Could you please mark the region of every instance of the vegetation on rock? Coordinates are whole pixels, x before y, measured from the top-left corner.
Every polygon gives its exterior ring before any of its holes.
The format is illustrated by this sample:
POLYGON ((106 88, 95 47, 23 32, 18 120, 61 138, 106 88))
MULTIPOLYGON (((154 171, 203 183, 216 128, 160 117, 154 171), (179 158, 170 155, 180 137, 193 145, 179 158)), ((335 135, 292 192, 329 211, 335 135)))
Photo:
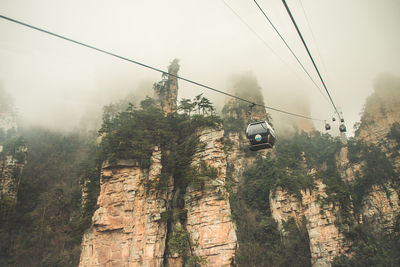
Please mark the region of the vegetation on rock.
MULTIPOLYGON (((0 266, 76 266, 79 260, 81 238, 84 230, 90 225, 91 212, 81 210, 81 188, 79 182, 80 178, 85 172, 82 168, 81 163, 93 157, 91 150, 92 142, 88 139, 75 134, 65 135, 38 128, 33 128, 24 130, 23 135, 29 151, 18 191, 17 204, 12 213, 0 215, 0 266)), ((97 199, 97 194, 93 193, 90 201, 97 199)), ((21 142, 16 142, 18 147, 21 142)))
POLYGON ((304 227, 299 229, 292 222, 292 227, 288 227, 289 235, 282 239, 275 223, 271 216, 269 198, 270 193, 279 187, 301 199, 301 190, 308 189, 313 190, 314 179, 320 178, 326 186, 327 197, 321 198, 321 205, 332 203, 340 206, 337 224, 344 230, 347 239, 352 245, 351 250, 354 254, 353 258, 340 257, 334 262, 339 266, 369 266, 373 265, 392 266, 398 265, 399 254, 398 245, 398 239, 392 237, 399 235, 397 225, 391 230, 381 232, 373 231, 373 225, 365 223, 360 224, 355 220, 359 215, 363 199, 371 192, 373 185, 380 185, 384 188, 387 183, 399 187, 399 176, 396 172, 390 159, 376 146, 370 145, 351 139, 348 144, 349 151, 348 155, 350 163, 361 163, 361 169, 354 185, 344 183, 337 168, 336 158, 342 146, 341 142, 329 135, 316 132, 311 134, 299 133, 287 138, 281 138, 276 146, 276 152, 267 154, 264 158, 258 157, 253 165, 244 172, 244 180, 236 194, 231 194, 231 204, 234 217, 238 227, 238 235, 239 247, 237 260, 239 264, 249 264, 253 266, 286 266, 289 259, 302 266, 311 265, 308 237, 304 227), (362 264, 358 264, 356 260, 361 259, 362 264))

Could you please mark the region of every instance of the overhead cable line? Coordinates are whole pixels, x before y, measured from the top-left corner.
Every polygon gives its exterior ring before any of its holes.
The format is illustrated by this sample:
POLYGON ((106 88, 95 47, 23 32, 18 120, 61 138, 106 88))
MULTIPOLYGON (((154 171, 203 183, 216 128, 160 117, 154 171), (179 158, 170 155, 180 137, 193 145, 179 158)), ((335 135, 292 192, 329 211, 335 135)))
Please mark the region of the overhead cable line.
POLYGON ((214 88, 194 81, 162 70, 140 62, 133 60, 99 48, 83 43, 61 35, 45 30, 17 20, 1 15, 0 14, 0 18, 13 22, 38 31, 42 32, 61 39, 83 46, 87 48, 92 49, 105 54, 121 59, 155 71, 190 83, 225 95, 248 103, 254 106, 259 106, 271 110, 289 115, 290 115, 316 121, 323 121, 322 119, 318 119, 290 112, 280 109, 271 107, 261 104, 256 103, 252 101, 218 90, 214 88))
POLYGON ((252 32, 265 46, 279 58, 280 58, 278 55, 272 48, 253 28, 237 13, 225 0, 221 0, 224 4, 225 6, 229 8, 234 15, 252 32))
POLYGON ((302 9, 303 14, 306 19, 309 30, 310 30, 313 41, 314 41, 317 52, 320 58, 325 71, 326 72, 327 72, 327 68, 324 61, 318 45, 318 43, 315 36, 311 26, 311 24, 304 7, 302 1, 303 0, 299 0, 300 5, 302 9))
POLYGON ((300 38, 307 52, 320 79, 325 89, 326 93, 327 93, 332 104, 337 114, 340 119, 344 119, 343 118, 339 112, 331 96, 323 79, 308 48, 306 43, 304 39, 290 10, 285 0, 282 0, 283 3, 291 19, 292 23, 293 23, 300 38))
POLYGON ((256 5, 258 8, 262 13, 269 23, 270 24, 281 39, 299 64, 303 70, 307 75, 325 99, 325 100, 329 102, 325 95, 322 91, 321 89, 316 83, 304 66, 291 48, 278 30, 261 7, 256 0, 253 0, 256 5))
POLYGON ((241 16, 224 0, 221 0, 228 9, 245 25, 269 50, 279 59, 298 77, 300 80, 300 78, 298 75, 290 65, 282 59, 274 49, 257 33, 241 16))

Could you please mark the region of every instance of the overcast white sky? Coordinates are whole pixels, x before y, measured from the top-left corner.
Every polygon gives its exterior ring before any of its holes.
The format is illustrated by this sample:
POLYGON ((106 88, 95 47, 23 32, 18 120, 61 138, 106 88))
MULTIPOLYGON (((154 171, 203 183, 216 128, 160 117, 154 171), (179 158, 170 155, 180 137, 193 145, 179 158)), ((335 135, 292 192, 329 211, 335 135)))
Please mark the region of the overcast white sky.
MULTIPOLYGON (((251 0, 225 0, 264 40, 272 49, 267 48, 232 12, 221 0, 141 0, 88 1, 76 0, 63 1, 53 0, 0 0, 0 14, 22 21, 156 67, 164 69, 174 57, 181 60, 180 75, 222 90, 228 90, 229 79, 234 74, 241 74, 250 71, 259 81, 268 105, 290 111, 297 111, 289 103, 293 103, 298 95, 304 95, 310 103, 312 116, 325 119, 332 115, 332 109, 313 85, 276 34, 251 0)), ((73 129, 87 111, 97 110, 103 105, 143 86, 149 86, 161 78, 158 73, 46 35, 0 19, 0 85, 13 96, 21 116, 25 122, 66 129, 73 129)), ((400 75, 400 0, 301 0, 307 15, 315 40, 312 36, 300 4, 300 0, 287 0, 336 103, 343 111, 349 129, 357 121, 366 97, 372 92, 373 81, 381 72, 390 72, 395 75, 400 75)), ((261 5, 312 75, 317 80, 316 74, 280 0, 258 0, 261 5)), ((187 83, 180 82, 180 97, 192 97, 205 90, 187 83)), ((206 91, 205 95, 222 102, 224 98, 206 91)))

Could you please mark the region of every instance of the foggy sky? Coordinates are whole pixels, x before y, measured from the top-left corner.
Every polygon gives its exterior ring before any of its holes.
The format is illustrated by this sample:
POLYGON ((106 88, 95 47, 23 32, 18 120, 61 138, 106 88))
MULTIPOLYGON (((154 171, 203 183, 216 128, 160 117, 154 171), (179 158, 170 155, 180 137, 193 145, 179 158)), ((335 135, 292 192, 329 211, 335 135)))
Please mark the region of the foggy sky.
MULTIPOLYGON (((13 18, 98 47, 164 70, 175 57, 180 59, 180 75, 228 92, 232 75, 250 72, 256 77, 263 90, 265 104, 295 112, 293 105, 298 95, 309 101, 312 116, 327 120, 333 113, 332 108, 313 85, 251 0, 225 0, 263 39, 272 49, 267 48, 227 7, 222 0, 160 0, 92 1, 72 0, 67 1, 49 0, 0 0, 0 14, 13 18)), ((0 19, 0 85, 13 96, 23 122, 67 130, 76 127, 88 114, 99 111, 102 106, 140 88, 151 87, 152 83, 160 80, 160 74, 140 67, 0 19)), ((357 121, 366 97, 373 92, 373 81, 382 71, 400 75, 400 30, 400 0, 301 0, 315 37, 313 38, 298 0, 287 0, 335 101, 343 111, 348 129, 357 121)), ((317 82, 317 76, 280 0, 259 0, 259 2, 317 82)), ((179 97, 192 97, 201 93, 222 104, 225 98, 191 84, 180 81, 179 97)), ((317 128, 323 129, 321 124, 316 124, 317 128)))

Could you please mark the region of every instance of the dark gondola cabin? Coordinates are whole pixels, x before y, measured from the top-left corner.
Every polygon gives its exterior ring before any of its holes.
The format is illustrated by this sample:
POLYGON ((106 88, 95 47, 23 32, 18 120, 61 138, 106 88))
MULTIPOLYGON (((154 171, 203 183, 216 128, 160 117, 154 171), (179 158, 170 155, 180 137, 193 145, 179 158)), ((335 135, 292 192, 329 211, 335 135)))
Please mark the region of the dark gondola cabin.
POLYGON ((327 131, 331 129, 331 127, 329 123, 325 123, 325 130, 327 131))
POLYGON ((255 151, 263 149, 272 148, 275 142, 275 135, 274 131, 270 125, 265 121, 256 121, 258 122, 253 122, 248 125, 246 132, 246 137, 248 138, 250 145, 250 150, 255 151))
POLYGON ((346 126, 343 124, 342 123, 339 127, 339 130, 341 133, 346 132, 346 126))

